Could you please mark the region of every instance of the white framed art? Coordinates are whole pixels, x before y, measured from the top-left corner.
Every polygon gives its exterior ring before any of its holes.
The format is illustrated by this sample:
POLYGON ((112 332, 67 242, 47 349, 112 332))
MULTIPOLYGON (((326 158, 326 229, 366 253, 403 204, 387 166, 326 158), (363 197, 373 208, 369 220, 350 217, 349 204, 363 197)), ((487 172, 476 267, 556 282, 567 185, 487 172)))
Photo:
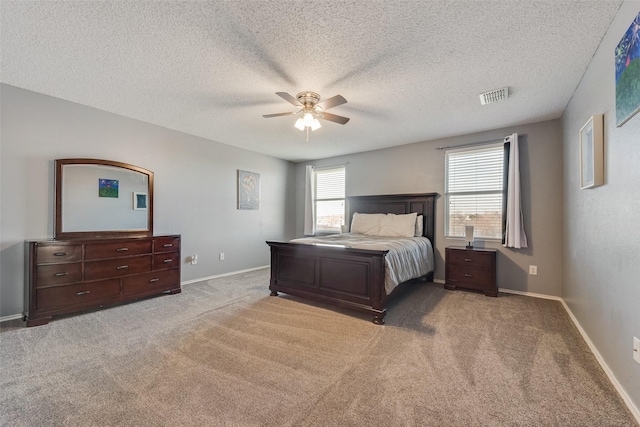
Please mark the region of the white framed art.
POLYGON ((147 210, 147 193, 139 192, 133 192, 133 210, 147 210))
POLYGON ((591 117, 580 130, 580 183, 581 189, 593 188, 604 184, 604 146, 603 115, 599 114, 591 117))

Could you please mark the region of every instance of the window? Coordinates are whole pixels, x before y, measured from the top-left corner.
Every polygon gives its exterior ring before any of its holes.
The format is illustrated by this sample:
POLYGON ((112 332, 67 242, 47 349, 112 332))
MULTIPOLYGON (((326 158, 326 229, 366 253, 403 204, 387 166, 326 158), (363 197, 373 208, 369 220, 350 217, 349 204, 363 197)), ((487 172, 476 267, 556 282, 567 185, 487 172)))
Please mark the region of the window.
POLYGON ((445 156, 445 237, 464 238, 465 234, 465 226, 470 225, 474 226, 474 237, 478 239, 493 240, 502 240, 503 232, 505 201, 505 145, 502 142, 479 147, 447 150, 445 156))
POLYGON ((314 201, 315 207, 315 228, 317 233, 337 232, 341 232, 341 227, 345 222, 345 170, 344 166, 319 169, 315 169, 315 197, 314 201))

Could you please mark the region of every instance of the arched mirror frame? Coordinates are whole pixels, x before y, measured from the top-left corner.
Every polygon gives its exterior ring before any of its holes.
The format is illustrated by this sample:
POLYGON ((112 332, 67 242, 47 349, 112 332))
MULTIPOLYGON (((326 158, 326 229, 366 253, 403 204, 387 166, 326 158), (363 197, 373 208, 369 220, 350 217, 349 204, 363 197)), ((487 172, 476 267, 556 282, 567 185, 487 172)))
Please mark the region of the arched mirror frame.
POLYGON ((133 237, 144 237, 153 235, 153 187, 154 175, 152 171, 140 167, 125 163, 115 161, 96 159, 74 158, 70 159, 59 159, 55 160, 55 217, 54 240, 79 239, 102 238, 133 237), (67 165, 93 165, 108 166, 125 169, 146 175, 148 187, 147 192, 147 230, 142 230, 138 229, 134 230, 115 230, 67 231, 63 231, 63 182, 64 167, 67 165))

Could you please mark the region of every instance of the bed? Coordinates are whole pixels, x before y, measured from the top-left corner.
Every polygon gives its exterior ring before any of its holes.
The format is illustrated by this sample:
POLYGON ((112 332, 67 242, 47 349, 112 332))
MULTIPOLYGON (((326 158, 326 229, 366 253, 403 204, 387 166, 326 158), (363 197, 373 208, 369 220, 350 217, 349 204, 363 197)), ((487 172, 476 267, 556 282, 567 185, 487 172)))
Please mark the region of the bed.
MULTIPOLYGON (((347 308, 370 314, 375 324, 383 324, 387 309, 387 303, 409 285, 418 279, 433 281, 433 268, 425 274, 402 283, 389 292, 385 288, 385 278, 387 274, 385 260, 389 250, 379 249, 367 249, 341 246, 332 242, 325 244, 304 244, 300 242, 281 242, 267 241, 271 251, 270 291, 272 296, 277 296, 279 292, 311 300, 347 308)), ((435 226, 434 218, 436 193, 416 194, 361 196, 348 197, 349 213, 346 220, 351 224, 355 213, 364 214, 391 214, 401 215, 415 212, 422 217, 422 236, 426 237, 434 248, 435 226)))

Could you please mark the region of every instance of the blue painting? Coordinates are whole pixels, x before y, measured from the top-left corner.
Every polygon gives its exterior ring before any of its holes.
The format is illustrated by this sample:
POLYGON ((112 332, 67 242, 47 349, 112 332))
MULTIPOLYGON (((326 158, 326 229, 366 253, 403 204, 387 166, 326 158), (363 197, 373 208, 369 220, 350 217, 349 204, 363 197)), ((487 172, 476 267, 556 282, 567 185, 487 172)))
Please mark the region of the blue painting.
POLYGON ((615 51, 616 85, 616 118, 617 126, 621 126, 640 110, 640 12, 630 26, 617 46, 615 51))
POLYGON ((119 181, 110 179, 99 179, 99 191, 98 193, 99 197, 118 198, 119 186, 119 181))

